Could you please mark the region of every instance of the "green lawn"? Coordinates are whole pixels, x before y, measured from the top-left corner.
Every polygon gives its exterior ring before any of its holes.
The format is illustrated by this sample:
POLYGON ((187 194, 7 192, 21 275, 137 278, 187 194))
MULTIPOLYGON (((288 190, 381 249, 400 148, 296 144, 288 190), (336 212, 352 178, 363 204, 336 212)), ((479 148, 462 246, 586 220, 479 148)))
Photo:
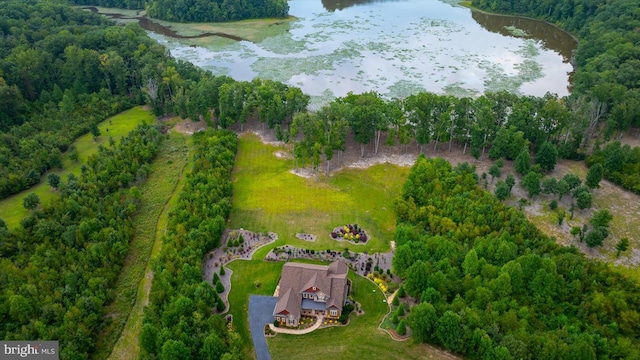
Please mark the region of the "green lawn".
POLYGON ((255 254, 254 259, 262 258, 272 247, 288 244, 300 247, 318 250, 350 248, 355 251, 384 252, 389 250, 395 226, 395 215, 393 211, 393 202, 400 192, 410 168, 387 164, 374 166, 367 169, 348 169, 342 170, 329 177, 320 176, 319 180, 302 178, 289 172, 292 165, 291 160, 278 158, 273 154, 286 148, 263 144, 256 135, 244 135, 240 138, 239 149, 233 176, 234 183, 233 208, 228 228, 242 228, 258 232, 273 231, 279 235, 279 240, 255 254), (333 227, 355 222, 367 231, 372 238, 365 246, 331 240, 329 235, 333 227), (294 238, 298 231, 317 235, 316 242, 308 242, 294 238))
POLYGON ((160 228, 159 220, 162 214, 166 215, 166 207, 176 188, 188 159, 187 136, 173 131, 163 142, 160 151, 151 166, 152 172, 148 179, 140 188, 142 196, 141 203, 134 218, 135 230, 135 235, 130 243, 127 256, 114 288, 115 299, 108 307, 106 311, 110 316, 111 320, 98 338, 97 348, 94 359, 104 359, 110 354, 126 323, 127 327, 118 345, 127 343, 125 352, 132 356, 125 357, 133 359, 138 358, 134 351, 137 347, 137 338, 142 319, 142 310, 144 301, 145 291, 139 290, 145 271, 155 243, 159 242, 164 228, 160 228), (134 312, 129 316, 135 302, 134 312))
MULTIPOLYGON (((353 282, 352 295, 361 305, 365 313, 359 316, 353 314, 349 325, 318 330, 302 336, 296 336, 281 334, 267 340, 271 357, 275 359, 305 359, 312 353, 320 353, 330 358, 341 359, 361 359, 364 353, 370 359, 431 359, 452 358, 427 345, 418 345, 411 341, 397 342, 391 339, 389 335, 378 328, 382 320, 389 310, 384 296, 377 286, 367 279, 350 272, 349 277, 353 282)), ((236 329, 243 341, 245 358, 254 358, 253 346, 250 336, 248 317, 248 300, 250 295, 272 295, 276 287, 284 262, 267 262, 256 260, 247 261, 237 260, 227 265, 233 272, 229 299, 236 329), (260 287, 256 287, 256 282, 260 282, 260 287)))
POLYGON ((415 344, 411 340, 402 342, 395 341, 387 334, 378 327, 382 320, 389 310, 388 304, 383 301, 385 297, 377 286, 370 281, 354 274, 350 270, 349 277, 353 282, 352 297, 361 304, 364 314, 359 316, 352 313, 349 325, 317 330, 311 333, 301 336, 281 334, 267 340, 272 359, 307 359, 310 354, 321 354, 325 357, 336 359, 360 359, 364 357, 368 359, 426 359, 443 358, 435 350, 429 347, 415 344))
MULTIPOLYGON (((73 144, 78 149, 79 155, 78 161, 72 161, 69 157, 69 152, 63 154, 63 169, 55 169, 51 171, 58 174, 64 180, 69 173, 80 174, 81 165, 86 162, 90 155, 97 153, 98 149, 98 145, 109 146, 109 138, 113 138, 116 142, 140 124, 145 123, 152 123, 156 117, 149 111, 144 110, 140 107, 136 107, 107 119, 98 125, 102 135, 95 141, 90 133, 84 135, 78 138, 73 144)), ((43 206, 48 206, 52 200, 58 197, 58 193, 50 188, 47 184, 47 179, 48 172, 42 176, 40 183, 28 189, 0 201, 0 212, 1 216, 6 222, 8 227, 12 229, 17 227, 28 212, 23 206, 23 199, 29 192, 35 192, 39 197, 43 206)))
POLYGON ((258 260, 245 261, 241 260, 237 260, 230 263, 226 266, 233 271, 231 279, 231 289, 229 294, 230 312, 233 316, 236 329, 242 340, 244 350, 246 359, 254 356, 253 348, 253 344, 251 340, 248 317, 248 301, 250 295, 273 295, 279 279, 284 262, 266 262, 258 260), (260 287, 255 287, 258 281, 260 287))

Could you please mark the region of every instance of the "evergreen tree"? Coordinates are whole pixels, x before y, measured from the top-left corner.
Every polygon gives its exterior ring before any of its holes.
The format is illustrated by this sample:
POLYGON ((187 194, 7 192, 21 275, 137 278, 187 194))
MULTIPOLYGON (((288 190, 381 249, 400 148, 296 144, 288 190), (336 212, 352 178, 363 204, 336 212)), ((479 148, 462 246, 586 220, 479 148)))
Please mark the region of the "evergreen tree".
POLYGON ((496 185, 495 192, 494 192, 496 197, 501 201, 507 199, 511 194, 511 189, 507 183, 503 181, 498 181, 496 185))
POLYGON ((596 163, 589 169, 586 178, 585 185, 592 189, 601 187, 598 185, 602 179, 604 172, 604 167, 600 163, 596 163))
POLYGON ((401 321, 400 319, 398 326, 396 327, 396 331, 398 334, 399 335, 404 336, 406 333, 406 321, 407 320, 403 319, 401 321))
POLYGON ((540 165, 544 171, 549 171, 553 170, 557 162, 558 154, 557 148, 554 145, 547 141, 548 142, 544 142, 536 154, 535 163, 540 165))
POLYGON ((532 198, 539 194, 541 190, 540 179, 541 179, 541 175, 535 172, 531 171, 522 179, 522 185, 528 192, 529 198, 532 198))
POLYGON ((528 173, 531 165, 530 162, 530 156, 529 151, 527 148, 523 148, 522 150, 516 158, 515 161, 514 165, 515 169, 519 174, 524 175, 528 173))

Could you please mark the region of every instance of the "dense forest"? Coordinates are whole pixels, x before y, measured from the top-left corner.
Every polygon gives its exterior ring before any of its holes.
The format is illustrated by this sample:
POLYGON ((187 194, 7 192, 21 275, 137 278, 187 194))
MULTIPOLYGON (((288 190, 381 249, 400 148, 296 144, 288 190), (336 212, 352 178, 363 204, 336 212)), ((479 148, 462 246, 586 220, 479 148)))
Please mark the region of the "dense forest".
POLYGON ((140 338, 143 359, 240 359, 238 336, 233 332, 228 330, 222 317, 212 314, 212 309, 224 310, 225 306, 215 289, 203 279, 201 268, 205 253, 218 246, 232 206, 231 199, 232 192, 231 175, 237 149, 237 139, 235 134, 227 131, 208 130, 194 135, 193 166, 187 178, 176 208, 171 211, 167 232, 163 239, 161 253, 153 262, 154 279, 150 295, 150 305, 145 309, 144 322, 140 338))
POLYGON ((113 26, 103 18, 56 2, 7 0, 0 9, 0 199, 23 190, 39 182, 42 174, 49 169, 61 166, 62 154, 77 137, 90 131, 98 122, 127 108, 145 101, 144 87, 151 78, 161 80, 164 74, 182 66, 165 55, 165 49, 152 40, 137 26, 113 26))
POLYGON ((145 9, 150 17, 167 21, 182 22, 222 22, 261 18, 284 18, 288 16, 289 6, 287 0, 184 0, 180 1, 170 0, 73 0, 73 4, 133 9, 145 9))
POLYGON ((133 231, 132 219, 139 201, 140 191, 134 186, 145 180, 149 172, 148 165, 155 155, 162 136, 156 128, 148 125, 139 127, 113 147, 100 147, 98 153, 90 157, 79 176, 70 175, 59 184, 60 199, 40 210, 34 209, 22 222, 20 228, 10 231, 0 219, 0 338, 4 340, 60 340, 61 359, 87 358, 94 348, 95 338, 104 323, 104 307, 114 296, 111 289, 123 263, 133 231))
POLYGON ((393 261, 394 271, 404 279, 403 286, 407 294, 420 300, 420 304, 412 307, 408 317, 413 336, 420 341, 441 344, 446 348, 474 359, 588 359, 635 358, 640 357, 639 326, 640 286, 609 270, 605 264, 586 259, 577 249, 559 246, 542 234, 516 209, 504 206, 490 194, 477 186, 478 178, 473 167, 465 163, 454 168, 445 160, 420 157, 412 169, 403 189, 402 198, 396 202, 397 224, 395 236, 397 248, 393 261))

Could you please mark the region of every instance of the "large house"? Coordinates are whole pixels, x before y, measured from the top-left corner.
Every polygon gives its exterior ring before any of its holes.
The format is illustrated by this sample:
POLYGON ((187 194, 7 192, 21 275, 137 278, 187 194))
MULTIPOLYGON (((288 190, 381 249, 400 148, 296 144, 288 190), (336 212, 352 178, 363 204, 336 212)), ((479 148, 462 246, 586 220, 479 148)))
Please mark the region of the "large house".
POLYGON ((277 321, 288 326, 297 326, 301 315, 315 316, 321 315, 329 318, 339 318, 346 301, 350 286, 350 282, 347 278, 348 268, 344 262, 338 260, 326 266, 298 263, 286 263, 283 268, 278 287, 278 299, 273 314, 277 321))

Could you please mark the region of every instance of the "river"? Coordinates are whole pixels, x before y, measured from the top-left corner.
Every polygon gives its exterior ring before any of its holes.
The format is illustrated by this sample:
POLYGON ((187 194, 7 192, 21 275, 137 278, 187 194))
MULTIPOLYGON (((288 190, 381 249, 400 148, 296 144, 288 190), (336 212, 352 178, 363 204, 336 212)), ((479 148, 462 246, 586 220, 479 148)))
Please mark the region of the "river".
POLYGON ((472 11, 456 4, 435 0, 290 0, 290 15, 297 17, 280 31, 259 42, 230 40, 197 46, 185 39, 176 39, 150 31, 150 36, 166 46, 174 57, 191 62, 218 75, 228 75, 237 80, 249 80, 255 77, 275 80, 299 87, 312 97, 312 108, 326 103, 336 96, 344 96, 350 91, 358 93, 372 90, 391 98, 401 98, 420 91, 452 94, 458 96, 473 96, 488 91, 506 90, 518 94, 541 96, 548 92, 563 96, 569 94, 572 54, 577 44, 570 35, 551 25, 538 21, 514 17, 491 15, 472 11))

